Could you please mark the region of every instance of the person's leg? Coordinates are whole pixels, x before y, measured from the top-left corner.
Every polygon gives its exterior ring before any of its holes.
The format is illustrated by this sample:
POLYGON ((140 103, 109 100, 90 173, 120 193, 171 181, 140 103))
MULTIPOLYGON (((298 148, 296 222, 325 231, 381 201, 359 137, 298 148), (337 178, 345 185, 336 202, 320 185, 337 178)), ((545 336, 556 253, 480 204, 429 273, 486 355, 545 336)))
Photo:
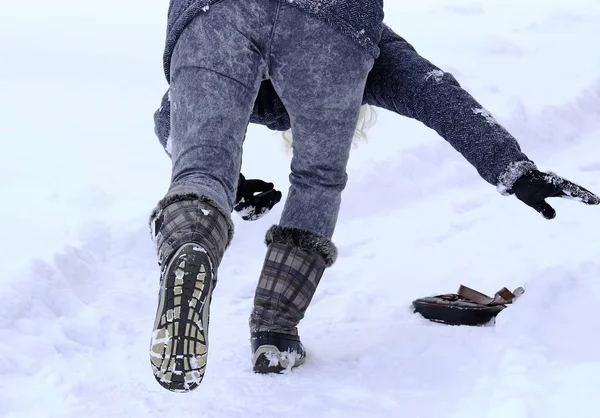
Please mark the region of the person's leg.
POLYGON ((231 2, 223 2, 215 5, 206 13, 198 17, 181 35, 172 58, 170 92, 171 109, 172 179, 168 194, 194 193, 208 196, 230 213, 233 209, 242 158, 243 140, 261 81, 267 77, 266 60, 256 40, 268 35, 268 16, 260 16, 268 7, 253 7, 254 2, 231 2))
POLYGON ((272 82, 290 115, 293 138, 293 156, 290 179, 291 185, 279 226, 285 228, 293 228, 308 231, 329 239, 333 236, 341 201, 341 195, 347 181, 346 167, 364 93, 367 76, 374 63, 372 56, 352 39, 311 16, 307 16, 298 22, 295 8, 288 5, 282 5, 271 51, 270 72, 272 82), (292 22, 298 23, 291 29, 292 22))
MULTIPOLYGON (((279 225, 271 228, 267 234, 267 254, 256 292, 250 323, 254 353, 254 370, 258 372, 274 372, 291 365, 288 358, 278 363, 270 361, 273 357, 273 346, 293 351, 293 340, 297 338, 297 325, 303 317, 326 267, 334 263, 338 252, 331 240, 334 231, 341 202, 341 195, 347 181, 346 167, 358 118, 367 76, 373 64, 373 57, 349 37, 343 35, 325 23, 282 3, 271 47, 270 62, 270 74, 273 85, 290 115, 293 137, 293 154, 290 179, 291 185, 279 225)), ((305 354, 296 352, 295 365, 301 364, 305 354)), ((298 341, 296 351, 304 351, 298 341)))
POLYGON ((229 2, 217 3, 187 26, 174 49, 171 64, 171 135, 173 168, 172 183, 166 196, 161 200, 151 216, 151 225, 161 267, 161 289, 151 345, 151 361, 156 379, 164 387, 173 391, 190 391, 199 385, 203 377, 207 361, 209 309, 212 291, 216 282, 217 270, 233 232, 231 214, 240 169, 243 139, 261 80, 265 78, 267 65, 261 46, 267 47, 270 33, 269 27, 275 15, 275 7, 257 1, 229 2))

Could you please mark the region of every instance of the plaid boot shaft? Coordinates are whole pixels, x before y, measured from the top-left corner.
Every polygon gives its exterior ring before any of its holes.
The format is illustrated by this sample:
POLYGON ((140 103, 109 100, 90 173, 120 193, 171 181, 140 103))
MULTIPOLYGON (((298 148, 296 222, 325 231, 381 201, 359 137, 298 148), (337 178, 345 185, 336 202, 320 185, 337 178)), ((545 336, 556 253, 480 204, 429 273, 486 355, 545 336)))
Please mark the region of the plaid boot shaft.
POLYGON ((272 242, 268 248, 254 300, 254 307, 249 321, 251 332, 276 332, 297 335, 297 326, 307 310, 326 267, 326 260, 316 252, 304 250, 299 247, 279 242, 272 242))
POLYGON ((215 267, 219 265, 225 250, 231 240, 232 230, 231 220, 212 204, 205 199, 192 195, 177 195, 162 201, 152 214, 151 221, 152 237, 156 246, 159 265, 164 267, 178 248, 185 243, 195 242, 203 246, 210 256, 215 267))

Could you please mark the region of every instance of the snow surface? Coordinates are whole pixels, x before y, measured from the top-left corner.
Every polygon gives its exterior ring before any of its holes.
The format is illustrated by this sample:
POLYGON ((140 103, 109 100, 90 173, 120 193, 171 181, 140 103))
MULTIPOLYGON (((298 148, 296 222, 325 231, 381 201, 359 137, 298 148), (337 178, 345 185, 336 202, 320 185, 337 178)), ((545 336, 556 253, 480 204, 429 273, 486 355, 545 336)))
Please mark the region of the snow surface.
MULTIPOLYGON (((265 249, 262 243, 265 230, 279 218, 281 203, 266 218, 249 224, 236 217, 236 236, 223 261, 212 307, 209 364, 202 386, 186 396, 165 391, 154 381, 148 357, 158 290, 158 269, 146 222, 150 211, 169 185, 169 162, 153 134, 152 115, 166 87, 160 66, 168 2, 108 0, 96 5, 71 0, 0 1, 0 56, 2 151, 0 182, 3 191, 0 278, 0 417, 8 417, 380 417, 591 417, 600 409, 600 356, 597 312, 600 301, 600 209, 565 200, 553 200, 559 216, 550 222, 513 198, 500 196, 447 144, 418 123, 379 110, 379 122, 370 132, 370 141, 354 150, 349 169, 350 180, 335 238, 341 254, 336 265, 328 270, 300 330, 309 354, 306 365, 282 376, 257 376, 251 372, 247 321, 265 249), (526 292, 516 305, 501 313, 495 327, 451 327, 430 323, 411 313, 410 302, 420 296, 455 291, 461 283, 490 294, 502 287, 526 286, 526 292)), ((596 192, 600 191, 600 3, 596 0, 458 0, 423 2, 386 2, 387 22, 432 61, 453 74, 515 136, 541 169, 554 171, 596 192)), ((261 127, 251 126, 245 146, 244 175, 273 182, 285 192, 289 160, 282 139, 261 127)))

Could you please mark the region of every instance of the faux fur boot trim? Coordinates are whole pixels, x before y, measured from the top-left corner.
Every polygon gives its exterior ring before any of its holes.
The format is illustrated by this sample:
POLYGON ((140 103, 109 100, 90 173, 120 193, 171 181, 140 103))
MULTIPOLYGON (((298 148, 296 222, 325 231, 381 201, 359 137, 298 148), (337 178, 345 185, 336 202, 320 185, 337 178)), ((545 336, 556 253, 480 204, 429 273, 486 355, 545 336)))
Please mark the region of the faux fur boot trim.
POLYGON ((282 227, 274 224, 266 233, 265 242, 268 245, 275 242, 297 247, 305 251, 315 251, 324 258, 327 268, 334 264, 337 258, 338 252, 336 247, 330 239, 307 230, 290 227, 282 227))
POLYGON ((225 218, 228 228, 228 237, 227 248, 233 239, 234 231, 234 225, 230 214, 222 208, 212 199, 204 195, 199 195, 195 193, 188 192, 186 193, 176 193, 168 195, 158 202, 157 206, 153 210, 149 219, 149 225, 152 231, 154 221, 161 211, 171 204, 180 201, 188 201, 199 200, 207 203, 220 213, 225 218))
POLYGON ((532 162, 527 160, 523 160, 510 163, 507 168, 505 172, 499 177, 497 187, 498 192, 503 195, 508 195, 512 194, 512 188, 515 182, 522 176, 530 171, 537 169, 536 165, 532 162))

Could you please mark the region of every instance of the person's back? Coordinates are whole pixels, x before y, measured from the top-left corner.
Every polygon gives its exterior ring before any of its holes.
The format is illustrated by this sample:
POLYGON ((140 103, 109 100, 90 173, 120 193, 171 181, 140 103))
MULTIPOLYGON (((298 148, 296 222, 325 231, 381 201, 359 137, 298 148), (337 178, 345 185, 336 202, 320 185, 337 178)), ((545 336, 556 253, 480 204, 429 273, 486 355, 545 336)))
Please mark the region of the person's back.
POLYGON ((367 78, 377 54, 383 16, 382 0, 321 1, 303 0, 237 0, 205 1, 173 0, 170 7, 165 69, 170 84, 172 159, 173 168, 170 189, 150 217, 161 270, 161 295, 152 338, 151 359, 156 380, 171 391, 188 391, 198 387, 203 377, 207 358, 209 305, 220 262, 233 234, 232 212, 240 173, 243 141, 261 82, 269 78, 289 113, 294 139, 289 191, 279 224, 272 227, 266 234, 267 252, 256 292, 250 323, 254 372, 275 373, 304 363, 305 353, 296 328, 302 319, 325 269, 335 262, 338 253, 332 239, 347 178, 346 168, 367 78))

